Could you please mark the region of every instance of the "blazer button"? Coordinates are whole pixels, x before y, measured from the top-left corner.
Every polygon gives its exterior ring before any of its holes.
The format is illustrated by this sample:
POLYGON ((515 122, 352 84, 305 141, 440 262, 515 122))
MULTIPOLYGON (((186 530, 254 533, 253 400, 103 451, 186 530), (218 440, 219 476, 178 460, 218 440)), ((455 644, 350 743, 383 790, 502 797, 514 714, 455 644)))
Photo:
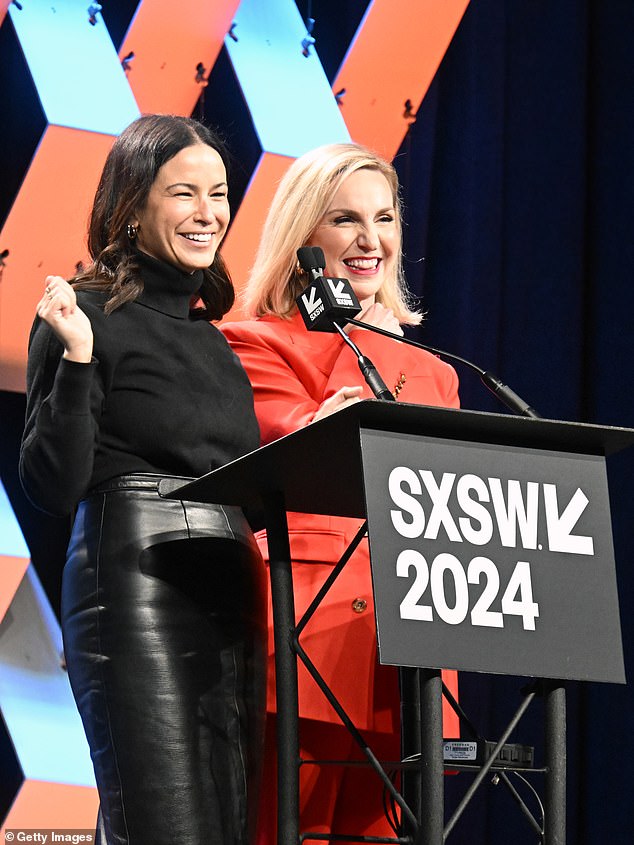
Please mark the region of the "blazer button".
POLYGON ((355 613, 363 613, 367 608, 367 603, 365 599, 359 598, 355 598, 352 602, 352 608, 355 613))

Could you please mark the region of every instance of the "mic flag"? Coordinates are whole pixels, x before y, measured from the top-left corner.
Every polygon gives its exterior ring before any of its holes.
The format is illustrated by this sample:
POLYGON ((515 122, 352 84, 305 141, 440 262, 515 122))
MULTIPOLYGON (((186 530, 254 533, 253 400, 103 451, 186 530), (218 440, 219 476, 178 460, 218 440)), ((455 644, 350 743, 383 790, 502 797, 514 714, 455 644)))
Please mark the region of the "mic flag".
POLYGON ((305 324, 309 331, 337 332, 333 323, 344 325, 361 311, 361 307, 349 281, 342 278, 325 277, 319 274, 323 267, 323 251, 318 248, 303 247, 297 252, 300 264, 313 278, 301 294, 295 299, 305 324))
POLYGON ((323 251, 319 248, 303 247, 296 251, 301 267, 312 276, 312 281, 296 299, 297 305, 308 331, 337 332, 356 355, 359 367, 376 398, 387 400, 395 400, 370 359, 365 357, 341 327, 361 311, 361 307, 349 281, 342 278, 333 278, 320 275, 325 263, 323 251))

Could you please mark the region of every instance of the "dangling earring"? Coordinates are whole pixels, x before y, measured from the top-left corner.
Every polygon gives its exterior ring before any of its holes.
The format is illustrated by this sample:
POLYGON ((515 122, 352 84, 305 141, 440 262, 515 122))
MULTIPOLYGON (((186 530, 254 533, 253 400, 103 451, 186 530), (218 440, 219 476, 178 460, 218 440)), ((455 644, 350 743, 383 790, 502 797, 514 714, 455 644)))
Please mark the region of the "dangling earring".
POLYGON ((132 241, 136 239, 137 235, 137 227, 132 224, 127 224, 127 228, 126 230, 128 239, 132 241))

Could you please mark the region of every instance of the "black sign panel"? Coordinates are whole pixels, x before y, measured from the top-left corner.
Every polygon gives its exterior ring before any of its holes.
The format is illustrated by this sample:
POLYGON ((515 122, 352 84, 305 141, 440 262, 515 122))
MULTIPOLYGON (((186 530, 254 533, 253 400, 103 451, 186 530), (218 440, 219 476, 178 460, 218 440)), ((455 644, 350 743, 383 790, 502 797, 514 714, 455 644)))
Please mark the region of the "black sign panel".
POLYGON ((601 457, 459 441, 361 429, 362 449, 380 663, 566 679, 625 682, 605 462, 601 457))

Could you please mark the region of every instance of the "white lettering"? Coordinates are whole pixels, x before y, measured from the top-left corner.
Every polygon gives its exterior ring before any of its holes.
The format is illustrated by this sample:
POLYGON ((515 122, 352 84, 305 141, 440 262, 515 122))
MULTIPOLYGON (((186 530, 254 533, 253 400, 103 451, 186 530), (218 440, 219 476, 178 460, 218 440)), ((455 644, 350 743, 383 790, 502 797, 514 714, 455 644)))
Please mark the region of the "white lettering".
POLYGON ((558 506, 557 489, 554 484, 544 484, 544 498, 549 548, 554 551, 577 554, 594 555, 593 538, 589 536, 572 534, 572 530, 587 506, 589 500, 578 487, 567 505, 560 515, 558 506))
POLYGON ((434 560, 431 568, 430 583, 430 590, 433 604, 440 618, 447 623, 453 625, 460 624, 466 618, 469 608, 469 592, 465 573, 460 562, 454 555, 447 553, 440 553, 434 560), (445 586, 445 574, 453 581, 453 591, 455 599, 452 607, 448 601, 445 586))
POLYGON ((351 306, 354 304, 351 295, 345 289, 346 281, 342 279, 338 280, 338 285, 333 284, 335 280, 326 277, 326 281, 338 305, 351 306))
POLYGON ((472 598, 468 584, 479 585, 484 578, 484 587, 480 595, 476 596, 470 616, 470 625, 479 627, 504 628, 506 616, 521 617, 523 630, 536 631, 536 621, 540 616, 538 603, 534 600, 530 563, 519 560, 512 571, 501 596, 501 611, 491 610, 491 606, 498 601, 501 586, 500 571, 493 561, 484 557, 475 557, 470 561, 465 570, 458 558, 451 554, 442 552, 435 557, 430 565, 421 553, 413 549, 404 549, 398 556, 396 562, 396 576, 403 579, 410 579, 410 571, 414 571, 414 578, 399 606, 400 619, 425 622, 433 622, 436 615, 444 622, 450 625, 460 625, 466 620, 472 598))
POLYGON ((473 474, 466 474, 458 480, 456 488, 458 504, 467 516, 458 519, 462 534, 466 541, 475 545, 486 545, 493 537, 493 520, 487 509, 478 502, 490 501, 489 491, 485 481, 473 474), (469 494, 471 490, 476 494, 477 502, 469 494), (474 527, 473 521, 479 524, 479 528, 474 527))
POLYGON ((307 311, 311 312, 317 308, 317 307, 322 306, 323 311, 322 299, 317 295, 317 291, 315 288, 311 288, 308 293, 308 297, 306 294, 302 294, 302 300, 307 310, 307 311))
POLYGON ((396 467, 391 471, 388 482, 389 493, 392 500, 402 510, 391 510, 390 515, 395 529, 402 537, 415 538, 422 535, 425 525, 425 513, 420 502, 402 489, 402 485, 408 485, 411 494, 420 495, 423 491, 418 477, 414 471, 406 467, 396 467), (408 522, 403 516, 403 510, 412 517, 408 522))
POLYGON ((389 496, 396 508, 389 511, 393 527, 403 537, 437 540, 442 528, 451 543, 466 542, 483 547, 492 541, 496 528, 502 546, 509 548, 521 547, 528 550, 542 549, 542 543, 551 551, 594 556, 594 537, 572 533, 590 501, 579 487, 560 510, 557 485, 551 483, 521 482, 516 479, 503 480, 497 477, 482 478, 469 472, 457 478, 456 473, 442 472, 438 481, 432 470, 397 466, 390 472, 388 483, 389 496), (539 534, 540 514, 545 517, 546 525, 539 534), (539 506, 541 489, 543 509, 539 506))
POLYGON ((409 577, 410 568, 414 568, 415 579, 400 605, 400 618, 421 621, 433 621, 433 615, 432 608, 428 605, 419 605, 418 601, 426 591, 429 581, 429 570, 426 559, 416 550, 405 549, 399 554, 396 564, 396 577, 405 578, 409 577))
POLYGON ((502 545, 512 548, 516 547, 516 528, 519 527, 523 548, 530 549, 537 549, 538 507, 539 485, 535 482, 527 482, 526 503, 523 498, 520 482, 516 480, 508 480, 506 501, 502 489, 502 481, 498 478, 488 478, 502 545))
POLYGON ((455 473, 443 473, 440 484, 437 484, 433 474, 430 470, 418 470, 432 501, 432 508, 425 533, 425 539, 437 539, 440 527, 443 525, 449 539, 454 542, 462 542, 462 538, 454 521, 448 506, 448 502, 455 478, 455 473))

